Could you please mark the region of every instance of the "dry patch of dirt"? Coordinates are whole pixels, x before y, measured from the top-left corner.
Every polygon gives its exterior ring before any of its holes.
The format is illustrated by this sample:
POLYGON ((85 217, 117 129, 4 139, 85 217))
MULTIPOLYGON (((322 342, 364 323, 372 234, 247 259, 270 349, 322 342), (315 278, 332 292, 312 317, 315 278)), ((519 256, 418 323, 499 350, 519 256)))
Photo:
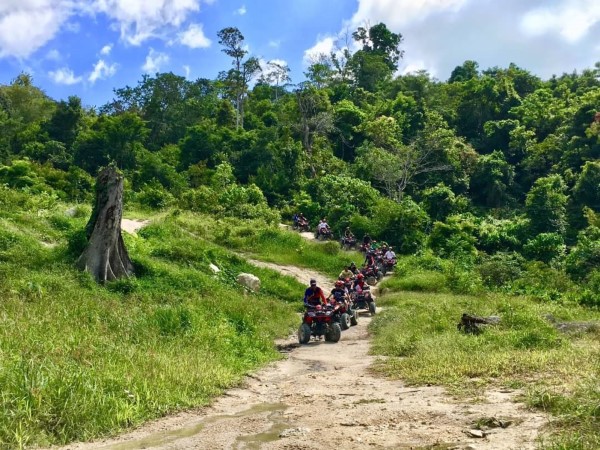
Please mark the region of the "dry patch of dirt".
POLYGON ((150 223, 150 220, 143 220, 127 219, 123 218, 121 222, 121 229, 131 234, 135 234, 140 229, 146 226, 150 223))

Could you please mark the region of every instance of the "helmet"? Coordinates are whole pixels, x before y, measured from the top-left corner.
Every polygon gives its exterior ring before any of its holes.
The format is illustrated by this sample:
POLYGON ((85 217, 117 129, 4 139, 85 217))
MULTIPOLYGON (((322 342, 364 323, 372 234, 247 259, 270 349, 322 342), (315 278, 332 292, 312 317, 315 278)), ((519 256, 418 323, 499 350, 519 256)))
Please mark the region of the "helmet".
POLYGON ((361 273, 360 273, 355 277, 358 279, 363 279, 364 277, 365 276, 361 273))
POLYGON ((317 283, 316 279, 312 278, 311 280, 310 278, 310 285, 316 285, 317 283))
POLYGON ((338 287, 340 287, 344 285, 344 283, 340 280, 339 280, 335 282, 335 286, 338 287))
POLYGON ((351 281, 351 279, 350 278, 346 278, 345 281, 345 283, 350 283, 351 281))

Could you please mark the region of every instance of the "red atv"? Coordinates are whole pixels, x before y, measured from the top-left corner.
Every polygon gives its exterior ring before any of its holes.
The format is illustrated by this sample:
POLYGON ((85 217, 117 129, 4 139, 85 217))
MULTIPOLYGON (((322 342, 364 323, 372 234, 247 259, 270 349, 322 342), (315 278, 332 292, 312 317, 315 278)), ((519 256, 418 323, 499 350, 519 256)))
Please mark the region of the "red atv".
POLYGON ((338 342, 341 337, 341 329, 340 324, 334 321, 334 312, 333 308, 324 307, 320 305, 315 306, 308 306, 303 318, 303 322, 298 331, 298 339, 300 344, 306 344, 310 341, 311 335, 318 339, 325 335, 325 340, 329 342, 338 342))
POLYGON ((358 324, 358 314, 356 310, 352 309, 350 303, 345 300, 347 299, 333 297, 331 301, 334 306, 334 321, 338 322, 342 330, 345 330, 349 328, 358 324))
POLYGON ((353 292, 351 296, 352 302, 352 308, 358 313, 359 310, 366 310, 372 315, 376 315, 376 305, 374 297, 371 294, 369 285, 364 284, 366 285, 362 288, 362 292, 353 292))

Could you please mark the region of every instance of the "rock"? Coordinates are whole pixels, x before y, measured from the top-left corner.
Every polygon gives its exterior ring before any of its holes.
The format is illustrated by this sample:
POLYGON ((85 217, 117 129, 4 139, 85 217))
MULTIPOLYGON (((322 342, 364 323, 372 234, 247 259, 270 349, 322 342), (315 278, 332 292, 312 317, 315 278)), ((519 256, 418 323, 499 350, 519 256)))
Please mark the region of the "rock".
POLYGON ((472 437, 479 438, 484 438, 485 436, 485 432, 481 430, 475 429, 471 429, 466 433, 472 437))
POLYGON ((250 290, 254 292, 258 292, 260 288, 260 279, 254 275, 246 273, 241 273, 237 276, 236 280, 238 283, 246 287, 250 290))
POLYGON ((209 263, 209 268, 210 268, 212 272, 216 274, 220 272, 220 269, 215 265, 211 263, 210 265, 209 263))
POLYGON ((77 214, 77 208, 75 207, 71 207, 65 211, 65 215, 68 217, 75 217, 77 214))

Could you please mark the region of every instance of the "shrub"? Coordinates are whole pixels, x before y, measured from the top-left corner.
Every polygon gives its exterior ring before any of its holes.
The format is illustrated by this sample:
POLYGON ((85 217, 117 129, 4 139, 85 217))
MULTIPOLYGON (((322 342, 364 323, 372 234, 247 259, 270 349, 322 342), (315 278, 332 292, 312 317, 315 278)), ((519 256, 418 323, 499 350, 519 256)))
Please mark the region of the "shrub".
POLYGON ((477 268, 484 284, 489 287, 502 287, 510 284, 519 278, 523 272, 523 267, 525 260, 519 253, 497 253, 491 256, 485 255, 481 261, 477 268))
POLYGON ((541 233, 528 241, 524 247, 524 253, 526 257, 547 263, 548 264, 552 261, 562 257, 565 255, 566 247, 562 236, 556 233, 541 233))
POLYGON ((429 237, 429 246, 437 255, 447 258, 474 258, 477 252, 475 246, 476 240, 474 234, 476 227, 470 217, 458 216, 450 216, 446 222, 435 222, 431 233, 429 237))

